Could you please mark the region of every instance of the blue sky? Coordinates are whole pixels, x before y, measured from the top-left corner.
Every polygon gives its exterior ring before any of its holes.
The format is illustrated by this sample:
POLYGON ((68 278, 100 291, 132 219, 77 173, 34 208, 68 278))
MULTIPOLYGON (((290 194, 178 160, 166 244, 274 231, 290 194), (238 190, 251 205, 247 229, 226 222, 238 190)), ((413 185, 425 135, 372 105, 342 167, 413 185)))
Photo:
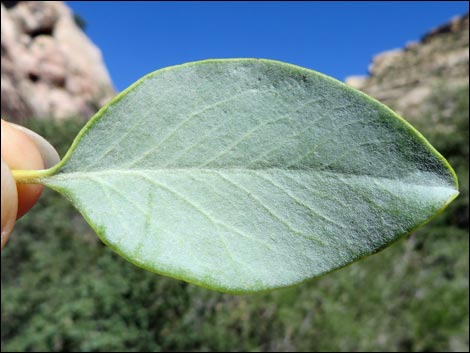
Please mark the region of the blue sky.
POLYGON ((347 76, 366 74, 372 56, 382 51, 405 46, 407 42, 418 39, 428 30, 447 21, 454 16, 468 11, 468 2, 295 2, 139 2, 135 1, 117 2, 92 2, 79 1, 66 3, 86 21, 86 33, 101 50, 116 89, 122 90, 144 75, 157 69, 187 62, 211 58, 252 57, 280 60, 319 71, 342 80, 347 76))

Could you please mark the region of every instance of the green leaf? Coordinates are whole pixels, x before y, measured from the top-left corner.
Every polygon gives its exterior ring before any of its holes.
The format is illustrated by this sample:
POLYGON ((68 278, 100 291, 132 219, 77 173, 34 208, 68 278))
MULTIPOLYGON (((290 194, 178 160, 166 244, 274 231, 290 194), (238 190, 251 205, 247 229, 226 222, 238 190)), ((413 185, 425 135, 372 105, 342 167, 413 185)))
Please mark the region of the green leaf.
POLYGON ((382 104, 334 79, 310 70, 275 61, 250 59, 202 61, 163 69, 147 75, 119 95, 97 113, 81 132, 63 160, 56 168, 37 175, 36 179, 66 196, 84 216, 103 241, 129 261, 146 269, 214 289, 231 292, 253 292, 292 285, 336 269, 378 251, 427 221, 446 207, 458 195, 456 175, 447 162, 413 127, 382 104))

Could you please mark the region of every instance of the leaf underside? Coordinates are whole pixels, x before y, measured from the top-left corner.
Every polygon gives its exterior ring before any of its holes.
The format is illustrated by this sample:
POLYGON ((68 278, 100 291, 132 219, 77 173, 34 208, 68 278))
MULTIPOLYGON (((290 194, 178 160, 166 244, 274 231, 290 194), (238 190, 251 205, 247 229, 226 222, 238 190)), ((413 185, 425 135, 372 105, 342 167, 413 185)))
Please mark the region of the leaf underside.
POLYGON ((313 71, 275 61, 251 59, 210 60, 163 69, 148 75, 120 94, 96 114, 79 135, 62 162, 42 182, 67 196, 96 231, 103 241, 128 260, 146 269, 214 289, 230 292, 253 292, 292 285, 336 269, 379 250, 428 220, 441 210, 458 194, 455 175, 448 164, 417 131, 382 104, 333 79, 313 71))

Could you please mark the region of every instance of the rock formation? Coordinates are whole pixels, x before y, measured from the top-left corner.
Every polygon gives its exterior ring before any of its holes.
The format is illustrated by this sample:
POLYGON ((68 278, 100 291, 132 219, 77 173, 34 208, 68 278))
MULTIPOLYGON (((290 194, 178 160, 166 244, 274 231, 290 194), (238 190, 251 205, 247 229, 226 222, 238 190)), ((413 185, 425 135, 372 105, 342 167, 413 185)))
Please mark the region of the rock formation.
POLYGON ((103 63, 100 51, 92 43, 77 25, 70 10, 62 1, 2 1, 1 8, 1 111, 2 117, 12 121, 20 122, 32 118, 51 118, 60 119, 79 116, 87 119, 115 94, 107 71, 103 63))
POLYGON ((388 51, 375 56, 369 68, 370 77, 362 77, 354 76, 346 79, 346 83, 365 92, 390 106, 406 118, 419 116, 424 113, 426 105, 422 103, 438 90, 444 86, 448 89, 450 85, 455 87, 468 85, 469 69, 469 17, 467 13, 465 16, 457 17, 424 35, 422 39, 418 42, 409 43, 405 48, 388 51))

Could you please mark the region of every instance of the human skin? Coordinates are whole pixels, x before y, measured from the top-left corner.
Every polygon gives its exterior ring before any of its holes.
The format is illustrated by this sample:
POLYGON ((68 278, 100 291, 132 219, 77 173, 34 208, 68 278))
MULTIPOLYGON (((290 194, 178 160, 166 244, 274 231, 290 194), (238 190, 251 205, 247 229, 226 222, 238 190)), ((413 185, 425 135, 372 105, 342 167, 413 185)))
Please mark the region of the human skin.
POLYGON ((38 144, 38 138, 44 140, 38 136, 36 138, 29 133, 23 128, 7 122, 2 119, 1 122, 1 248, 3 248, 7 241, 14 226, 16 220, 22 216, 31 208, 41 195, 43 189, 42 185, 32 184, 16 184, 10 170, 31 170, 44 169, 45 165, 44 158, 45 153, 44 149, 51 149, 57 156, 54 160, 59 158, 57 154, 51 145, 46 142, 46 148, 43 143, 38 144))

